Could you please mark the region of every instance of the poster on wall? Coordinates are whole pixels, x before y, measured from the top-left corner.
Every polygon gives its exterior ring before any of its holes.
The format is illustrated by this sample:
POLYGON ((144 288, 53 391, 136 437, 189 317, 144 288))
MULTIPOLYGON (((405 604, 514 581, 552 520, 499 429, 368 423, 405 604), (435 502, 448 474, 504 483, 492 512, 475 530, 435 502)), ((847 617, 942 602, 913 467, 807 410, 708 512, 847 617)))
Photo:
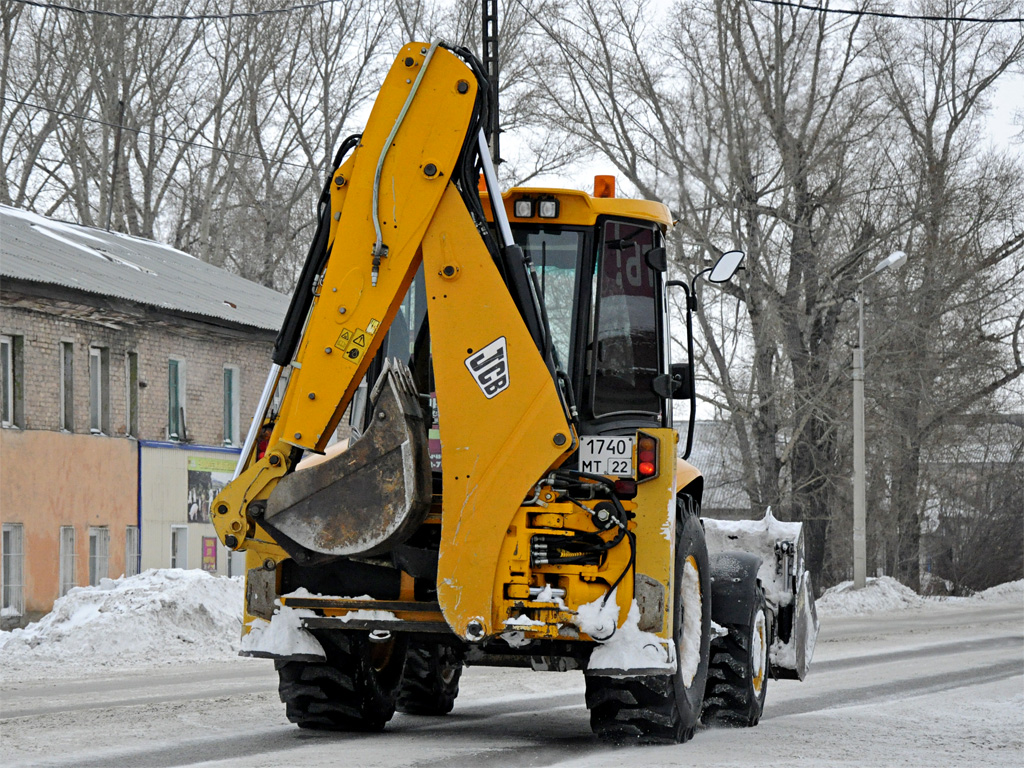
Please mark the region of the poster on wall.
POLYGON ((210 509, 214 499, 231 479, 237 462, 235 457, 205 456, 192 456, 187 459, 188 481, 187 519, 188 523, 210 523, 210 509))
POLYGON ((202 537, 202 570, 212 573, 216 573, 217 569, 217 543, 218 541, 216 537, 202 537))

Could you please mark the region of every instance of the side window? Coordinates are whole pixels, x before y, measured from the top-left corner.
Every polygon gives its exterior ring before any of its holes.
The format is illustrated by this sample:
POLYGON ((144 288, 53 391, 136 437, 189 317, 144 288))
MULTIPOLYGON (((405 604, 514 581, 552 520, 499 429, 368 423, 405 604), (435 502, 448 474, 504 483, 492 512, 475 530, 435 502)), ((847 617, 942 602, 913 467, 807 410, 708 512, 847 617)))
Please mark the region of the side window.
POLYGON ((99 584, 100 580, 108 576, 109 544, 109 529, 105 527, 91 527, 89 531, 89 585, 94 586, 99 584))
POLYGON ((109 349, 100 347, 90 347, 89 352, 90 432, 94 434, 110 434, 109 359, 109 349))
POLYGON ((139 381, 138 352, 127 352, 125 359, 126 403, 126 434, 135 437, 139 437, 139 381))
POLYGON ((60 426, 63 431, 74 432, 74 347, 73 342, 61 342, 60 347, 60 426))
POLYGON ((223 444, 229 446, 235 446, 240 445, 239 424, 239 368, 232 366, 225 366, 223 372, 223 444))
POLYGON ((614 220, 605 222, 595 268, 593 287, 593 312, 588 367, 592 408, 594 417, 623 413, 660 415, 661 401, 652 389, 653 380, 658 375, 661 360, 655 271, 647 265, 645 254, 655 246, 656 234, 653 226, 614 220))
POLYGON ((140 557, 139 526, 126 526, 125 549, 125 576, 132 576, 137 575, 140 571, 140 557))
POLYGON ((2 608, 2 617, 22 616, 24 612, 24 596, 23 592, 24 574, 23 525, 19 523, 3 523, 2 528, 2 608))
POLYGON ((169 440, 182 441, 187 439, 185 423, 185 361, 171 358, 168 362, 168 411, 167 434, 169 440))
POLYGON ((5 427, 24 426, 23 403, 23 366, 22 361, 23 337, 4 335, 0 337, 0 407, 0 423, 5 427))
POLYGON ((564 371, 570 368, 574 312, 576 305, 576 271, 585 236, 583 231, 553 227, 549 228, 529 229, 519 227, 513 231, 516 241, 532 261, 539 280, 541 297, 544 303, 552 339, 552 344, 560 366, 564 371))

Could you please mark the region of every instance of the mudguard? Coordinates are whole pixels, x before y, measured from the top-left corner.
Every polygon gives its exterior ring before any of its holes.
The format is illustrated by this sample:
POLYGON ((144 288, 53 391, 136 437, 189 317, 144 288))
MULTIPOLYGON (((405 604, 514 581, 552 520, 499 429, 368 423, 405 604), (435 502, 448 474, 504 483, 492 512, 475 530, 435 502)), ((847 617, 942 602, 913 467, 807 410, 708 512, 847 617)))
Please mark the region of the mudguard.
POLYGON ((751 613, 752 602, 755 598, 756 592, 752 587, 757 581, 762 561, 760 557, 750 553, 738 551, 727 551, 709 555, 712 599, 711 612, 713 621, 722 626, 747 622, 751 613))

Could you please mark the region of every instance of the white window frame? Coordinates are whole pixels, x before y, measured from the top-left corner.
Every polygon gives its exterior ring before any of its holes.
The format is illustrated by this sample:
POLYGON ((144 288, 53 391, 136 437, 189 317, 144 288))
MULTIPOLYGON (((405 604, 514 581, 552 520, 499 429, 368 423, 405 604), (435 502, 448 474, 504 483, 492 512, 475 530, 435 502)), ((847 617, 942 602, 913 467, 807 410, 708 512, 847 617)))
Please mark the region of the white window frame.
POLYGON ((74 432, 74 341, 62 340, 59 345, 60 360, 59 365, 59 373, 60 397, 59 401, 60 417, 60 430, 67 432, 74 432))
POLYGON ((224 427, 224 446, 240 446, 240 368, 232 365, 224 365, 224 416, 225 420, 224 427), (230 378, 230 388, 227 384, 230 378))
POLYGON ((138 575, 140 572, 141 558, 140 541, 140 531, 139 526, 135 525, 126 526, 125 543, 125 576, 128 577, 138 575))
POLYGON ((0 364, 2 368, 0 372, 0 402, 0 423, 4 427, 10 427, 15 426, 15 384, 14 379, 15 371, 14 358, 15 350, 14 337, 7 335, 0 335, 0 364), (6 354, 2 351, 6 348, 6 354))
POLYGON ((97 346, 89 346, 89 353, 90 432, 94 434, 110 434, 109 364, 109 348, 97 346))
POLYGON ((171 356, 168 360, 168 410, 167 439, 175 441, 184 441, 187 437, 187 410, 185 393, 186 389, 186 365, 185 360, 171 356), (178 432, 172 431, 171 410, 171 383, 170 374, 171 362, 176 364, 176 384, 174 388, 177 394, 177 405, 178 409, 176 417, 178 432))
POLYGON ((188 569, 188 525, 171 525, 170 552, 170 568, 188 569), (180 536, 181 544, 181 553, 184 563, 179 563, 176 554, 175 541, 180 536))
POLYGON ((76 540, 76 531, 74 526, 60 526, 59 552, 59 597, 63 597, 72 588, 76 587, 76 554, 75 550, 76 540))
POLYGON ((125 354, 125 374, 126 396, 125 431, 128 436, 138 437, 140 416, 139 409, 139 357, 137 352, 128 350, 125 354))
POLYGON ((2 582, 2 602, 0 602, 0 613, 5 617, 24 615, 24 538, 23 523, 3 523, 2 528, 2 560, 0 560, 0 582, 2 582))
POLYGON ((89 586, 98 586, 103 578, 109 578, 109 547, 110 537, 109 528, 105 526, 94 526, 89 528, 89 586))

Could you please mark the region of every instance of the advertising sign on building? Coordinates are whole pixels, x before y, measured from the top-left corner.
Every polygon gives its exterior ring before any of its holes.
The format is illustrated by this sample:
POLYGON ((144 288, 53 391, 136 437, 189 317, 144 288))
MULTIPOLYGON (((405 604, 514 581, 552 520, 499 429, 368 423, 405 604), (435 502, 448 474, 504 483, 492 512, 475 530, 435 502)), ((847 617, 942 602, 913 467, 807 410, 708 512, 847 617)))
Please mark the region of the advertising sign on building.
POLYGON ((210 523, 210 508, 215 497, 231 479, 238 459, 231 457, 202 456, 190 456, 188 460, 188 523, 210 523))
POLYGON ((202 569, 208 572, 215 573, 217 569, 217 537, 202 537, 202 569))

